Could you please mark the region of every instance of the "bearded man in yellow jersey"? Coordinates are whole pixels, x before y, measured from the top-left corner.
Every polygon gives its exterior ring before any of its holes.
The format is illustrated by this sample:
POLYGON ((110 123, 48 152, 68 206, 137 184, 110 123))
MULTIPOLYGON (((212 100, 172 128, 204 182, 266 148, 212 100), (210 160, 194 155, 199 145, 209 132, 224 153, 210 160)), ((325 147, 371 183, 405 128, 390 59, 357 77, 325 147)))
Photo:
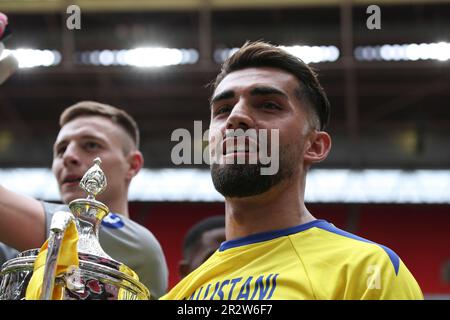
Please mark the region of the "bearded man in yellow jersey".
POLYGON ((307 173, 312 165, 326 159, 331 147, 331 137, 324 130, 329 119, 330 105, 316 75, 304 62, 280 48, 263 42, 247 43, 225 62, 213 85, 214 91, 211 100, 210 145, 212 155, 216 160, 211 163, 212 178, 216 189, 225 197, 226 219, 226 240, 210 258, 176 285, 163 299, 191 299, 195 300, 226 299, 230 300, 307 299, 423 299, 422 293, 415 279, 398 256, 390 249, 339 229, 324 220, 316 219, 305 206, 304 195, 307 173), (273 154, 275 143, 279 146, 277 171, 272 174, 263 174, 268 164, 262 161, 262 147, 267 146, 273 154), (247 132, 261 132, 262 128, 272 133, 262 145, 263 135, 241 134, 247 132), (235 161, 239 158, 246 160, 257 159, 256 163, 235 161), (244 136, 245 146, 239 145, 238 140, 244 136))

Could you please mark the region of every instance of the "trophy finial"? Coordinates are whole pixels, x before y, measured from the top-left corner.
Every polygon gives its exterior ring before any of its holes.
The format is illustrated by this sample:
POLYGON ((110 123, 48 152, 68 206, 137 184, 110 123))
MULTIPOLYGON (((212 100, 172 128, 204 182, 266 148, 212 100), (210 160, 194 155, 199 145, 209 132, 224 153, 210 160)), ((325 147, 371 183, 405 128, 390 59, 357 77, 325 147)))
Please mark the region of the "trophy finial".
POLYGON ((84 175, 80 182, 80 187, 88 193, 88 199, 94 199, 96 195, 102 192, 106 188, 107 184, 106 176, 100 167, 101 159, 98 157, 93 160, 94 164, 84 175))

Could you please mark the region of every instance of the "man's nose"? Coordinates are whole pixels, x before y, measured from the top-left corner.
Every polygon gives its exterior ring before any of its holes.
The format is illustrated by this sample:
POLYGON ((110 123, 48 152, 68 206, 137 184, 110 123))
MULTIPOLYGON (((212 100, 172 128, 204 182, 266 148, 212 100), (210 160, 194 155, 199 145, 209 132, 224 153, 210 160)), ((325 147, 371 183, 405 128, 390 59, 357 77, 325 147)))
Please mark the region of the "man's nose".
POLYGON ((250 106, 248 104, 244 99, 241 99, 233 108, 227 120, 226 129, 234 129, 232 130, 241 129, 246 130, 254 127, 255 124, 254 121, 250 106))
POLYGON ((70 166, 79 165, 80 163, 80 161, 77 146, 73 143, 69 143, 66 148, 63 155, 63 161, 65 166, 70 166))

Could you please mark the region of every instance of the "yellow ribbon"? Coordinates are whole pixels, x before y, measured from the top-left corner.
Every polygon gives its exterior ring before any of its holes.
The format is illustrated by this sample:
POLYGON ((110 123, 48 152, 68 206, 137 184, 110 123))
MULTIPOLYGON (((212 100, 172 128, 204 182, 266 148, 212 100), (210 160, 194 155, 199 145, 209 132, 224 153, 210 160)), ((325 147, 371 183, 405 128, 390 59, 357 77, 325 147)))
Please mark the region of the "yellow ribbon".
MULTIPOLYGON (((137 274, 130 268, 124 264, 121 264, 118 270, 128 275, 132 278, 137 281, 139 281, 139 278, 137 274)), ((120 287, 119 289, 118 296, 118 300, 128 300, 132 299, 132 295, 129 294, 128 291, 120 287)))
MULTIPOLYGON (((78 233, 76 227, 75 222, 71 221, 67 228, 62 241, 60 252, 57 258, 56 276, 64 274, 70 266, 79 266, 79 261, 77 248, 78 238, 78 233)), ((26 290, 25 298, 28 300, 36 300, 40 299, 43 282, 45 265, 48 248, 48 239, 42 246, 38 255, 34 263, 34 271, 26 290)), ((62 300, 63 297, 64 287, 55 284, 52 297, 52 300, 62 300)))

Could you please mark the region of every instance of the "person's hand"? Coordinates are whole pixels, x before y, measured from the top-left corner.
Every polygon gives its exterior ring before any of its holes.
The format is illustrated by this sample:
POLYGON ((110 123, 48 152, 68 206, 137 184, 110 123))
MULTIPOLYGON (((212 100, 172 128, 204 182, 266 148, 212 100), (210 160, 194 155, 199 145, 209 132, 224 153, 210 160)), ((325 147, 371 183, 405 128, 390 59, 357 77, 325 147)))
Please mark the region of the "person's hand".
MULTIPOLYGON (((13 55, 9 55, 1 60, 0 61, 0 84, 7 80, 18 68, 18 61, 13 55)), ((2 54, 5 47, 3 42, 5 37, 9 35, 7 31, 8 20, 7 16, 0 12, 0 58, 2 54)))
POLYGON ((4 33, 7 25, 8 23, 8 19, 6 15, 0 12, 0 39, 2 39, 4 33))

